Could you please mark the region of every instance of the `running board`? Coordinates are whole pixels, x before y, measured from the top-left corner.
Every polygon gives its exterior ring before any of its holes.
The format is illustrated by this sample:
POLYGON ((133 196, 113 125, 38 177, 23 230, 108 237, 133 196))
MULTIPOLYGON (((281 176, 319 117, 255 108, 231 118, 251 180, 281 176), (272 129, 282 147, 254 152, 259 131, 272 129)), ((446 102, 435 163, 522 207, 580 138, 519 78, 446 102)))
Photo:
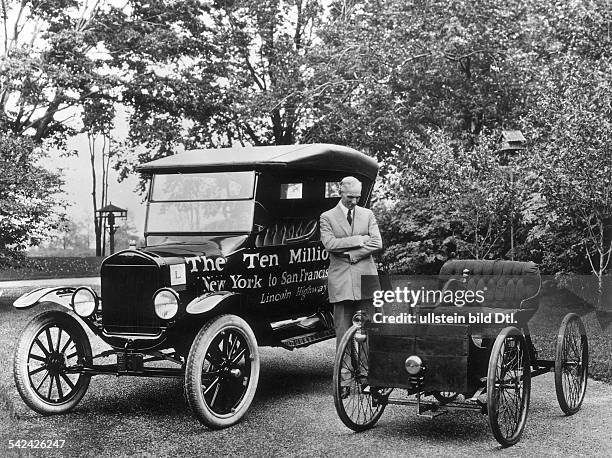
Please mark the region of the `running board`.
POLYGON ((326 330, 315 332, 308 334, 294 337, 283 340, 281 340, 281 345, 287 349, 291 349, 303 347, 335 337, 335 331, 332 329, 326 329, 326 330))

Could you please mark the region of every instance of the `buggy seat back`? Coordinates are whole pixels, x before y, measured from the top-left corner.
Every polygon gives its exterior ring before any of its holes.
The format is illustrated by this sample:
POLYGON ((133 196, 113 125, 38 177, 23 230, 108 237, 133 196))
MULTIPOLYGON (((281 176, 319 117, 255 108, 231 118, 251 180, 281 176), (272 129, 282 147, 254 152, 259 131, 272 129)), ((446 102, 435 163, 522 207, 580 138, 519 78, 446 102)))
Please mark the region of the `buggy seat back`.
POLYGON ((541 280, 538 266, 532 262, 525 262, 501 260, 450 260, 445 263, 440 270, 439 277, 442 287, 455 281, 463 283, 465 289, 473 291, 483 291, 484 302, 471 304, 476 306, 501 309, 522 309, 537 310, 539 303, 539 295, 541 280))

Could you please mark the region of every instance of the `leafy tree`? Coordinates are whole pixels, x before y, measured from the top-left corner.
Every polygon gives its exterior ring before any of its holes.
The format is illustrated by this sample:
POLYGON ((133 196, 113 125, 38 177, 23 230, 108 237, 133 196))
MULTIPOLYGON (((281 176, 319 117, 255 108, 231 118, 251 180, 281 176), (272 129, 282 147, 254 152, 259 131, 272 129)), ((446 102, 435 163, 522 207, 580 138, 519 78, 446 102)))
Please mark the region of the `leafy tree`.
POLYGON ((377 207, 386 244, 391 247, 387 251, 385 259, 391 269, 424 273, 432 273, 438 270, 442 262, 454 255, 479 259, 504 257, 508 251, 507 233, 510 225, 513 206, 517 193, 501 168, 495 153, 496 134, 481 135, 479 143, 468 149, 458 142, 439 132, 428 132, 430 140, 426 143, 414 138, 409 148, 402 154, 394 157, 393 164, 403 164, 397 168, 391 167, 387 175, 387 186, 380 194, 384 195, 377 207))
POLYGON ((28 135, 37 143, 49 137, 58 140, 75 131, 71 122, 85 100, 98 95, 112 85, 113 78, 102 74, 98 69, 98 62, 93 56, 99 41, 93 26, 96 14, 100 9, 100 1, 55 0, 51 1, 25 0, 21 1, 1 0, 3 38, 0 43, 0 128, 18 135, 28 135))
POLYGON ((76 221, 67 217, 62 220, 53 236, 47 238, 45 242, 40 245, 37 251, 38 255, 49 256, 74 256, 91 255, 91 251, 89 248, 89 237, 87 225, 82 221, 76 221))
POLYGON ((530 16, 529 1, 502 1, 472 2, 447 0, 434 2, 371 1, 359 2, 333 2, 332 18, 320 34, 326 45, 320 49, 318 71, 319 80, 329 88, 319 100, 320 120, 312 128, 312 138, 330 138, 335 142, 352 145, 369 151, 380 158, 406 147, 411 132, 426 138, 430 129, 443 130, 453 137, 472 143, 484 128, 493 129, 508 125, 509 121, 525 112, 524 101, 527 97, 531 75, 530 66, 535 57, 531 52, 531 35, 538 26, 530 16))
POLYGON ((29 245, 37 245, 46 234, 60 223, 61 218, 54 217, 57 201, 56 194, 60 192, 61 181, 58 175, 48 171, 37 164, 42 155, 41 149, 36 147, 34 143, 29 139, 9 134, 0 136, 0 201, 0 264, 8 262, 29 245))
POLYGON ((111 159, 117 151, 111 147, 113 140, 110 132, 115 116, 115 108, 113 102, 103 97, 96 97, 84 102, 82 120, 84 126, 82 132, 87 135, 91 177, 91 189, 95 242, 96 256, 102 256, 104 252, 104 240, 105 226, 96 212, 108 204, 108 182, 111 159))
MULTIPOLYGON (((516 253, 520 258, 542 260, 546 271, 555 272, 563 265, 585 272, 590 264, 584 246, 587 235, 595 265, 606 256, 605 246, 596 249, 594 239, 607 240, 605 225, 583 222, 571 212, 555 213, 547 201, 543 187, 559 185, 553 165, 558 135, 552 125, 570 127, 567 136, 573 135, 572 122, 563 121, 566 104, 571 104, 577 120, 585 103, 579 101, 577 83, 575 96, 568 100, 560 83, 574 66, 584 68, 584 81, 591 83, 589 72, 602 76, 610 72, 597 64, 609 54, 611 10, 607 1, 558 3, 526 0, 474 2, 403 2, 393 1, 333 2, 331 18, 319 34, 326 45, 318 51, 315 78, 325 90, 315 105, 319 112, 307 138, 353 145, 384 160, 383 177, 423 191, 415 194, 396 189, 379 204, 383 230, 392 242, 388 255, 406 265, 418 258, 430 263, 435 256, 446 257, 442 244, 449 236, 457 237, 459 255, 507 257, 509 224, 514 217, 517 230, 516 253), (495 143, 482 138, 485 131, 499 128, 520 127, 532 143, 531 153, 546 149, 551 157, 541 154, 543 165, 532 165, 529 157, 519 158, 525 173, 517 169, 515 185, 508 190, 509 180, 501 176, 493 158, 475 167, 468 159, 482 144, 481 158, 497 149, 495 143), (546 93, 549 112, 542 109, 542 93, 546 93), (442 130, 449 138, 441 142, 436 136, 442 130), (550 177, 540 173, 540 169, 550 170, 550 177), (461 186, 462 192, 452 191, 451 186, 461 186), (448 206, 450 196, 456 201, 453 207, 448 206), (442 184, 435 190, 430 182, 442 184)), ((585 144, 597 143, 598 154, 608 154, 600 135, 582 122, 572 155, 584 157, 585 144)), ((596 103, 583 119, 606 130, 607 126, 596 118, 610 119, 606 108, 596 103)), ((591 174, 591 186, 604 190, 610 178, 603 173, 591 174)), ((558 205, 577 212, 571 192, 559 199, 558 205)), ((601 81, 595 83, 604 105, 609 101, 601 81)), ((586 171, 602 165, 601 160, 592 160, 586 171)), ((582 206, 587 215, 597 206, 582 206)), ((571 167, 583 167, 575 159, 571 167)))
POLYGON ((222 62, 218 48, 213 42, 206 14, 210 7, 207 3, 194 0, 164 0, 142 1, 127 1, 124 8, 112 7, 104 14, 98 16, 96 30, 107 51, 106 65, 113 71, 120 84, 116 87, 121 102, 128 107, 129 141, 122 150, 123 176, 131 172, 136 165, 146 160, 171 154, 178 143, 188 140, 188 123, 199 122, 208 123, 213 115, 222 108, 222 100, 218 86, 219 67, 222 62))
POLYGON ((214 126, 217 132, 228 132, 226 144, 249 142, 256 145, 267 144, 293 144, 298 140, 309 106, 309 100, 303 96, 309 82, 309 56, 314 43, 314 32, 319 24, 322 7, 317 0, 292 0, 288 1, 272 0, 260 1, 244 0, 231 2, 217 2, 211 10, 211 14, 215 21, 215 41, 223 48, 225 64, 223 70, 228 79, 228 100, 231 104, 227 113, 214 126))
MULTIPOLYGON (((548 0, 427 1, 369 0, 360 1, 272 0, 128 0, 123 7, 96 0, 0 1, 4 26, 0 69, 0 130, 40 141, 82 129, 94 139, 107 138, 117 102, 128 107, 129 141, 115 147, 122 176, 132 172, 136 164, 173 153, 182 143, 186 147, 274 144, 320 141, 351 145, 381 160, 384 183, 376 203, 388 248, 386 260, 396 268, 431 270, 453 252, 470 257, 503 257, 508 255, 508 227, 513 220, 518 228, 517 256, 542 261, 545 271, 593 271, 598 279, 609 273, 611 242, 609 200, 610 55, 612 11, 607 0, 564 2, 548 0), (495 159, 496 131, 519 126, 531 144, 512 187, 495 159)), ((108 156, 93 154, 95 164, 104 163, 101 182, 109 167, 108 156)), ((106 184, 95 191, 103 203, 106 184)))
MULTIPOLYGON (((53 193, 57 191, 57 177, 52 174, 43 175, 33 164, 42 154, 41 147, 62 146, 66 136, 77 132, 79 128, 79 116, 85 112, 82 122, 91 125, 90 107, 113 100, 114 77, 100 70, 102 61, 99 57, 99 37, 95 27, 97 14, 103 12, 102 1, 56 0, 52 1, 22 0, 18 1, 0 0, 2 28, 0 46, 0 131, 7 136, 5 141, 18 143, 20 150, 13 152, 13 159, 28 167, 37 174, 39 187, 34 195, 45 203, 47 209, 32 210, 32 216, 22 215, 23 220, 16 216, 4 221, 17 235, 7 238, 4 243, 23 249, 26 242, 38 243, 40 235, 37 231, 41 220, 52 212, 53 193), (21 141, 15 136, 24 136, 21 141)), ((13 182, 19 189, 16 194, 31 193, 33 184, 27 180, 13 182)), ((101 118, 96 115, 95 122, 99 123, 101 118)), ((22 177, 22 173, 16 173, 15 177, 22 177)))
POLYGON ((399 200, 392 204, 383 200, 377 201, 374 205, 385 246, 381 261, 386 270, 395 273, 437 274, 442 264, 447 260, 457 255, 457 243, 454 236, 457 223, 445 212, 446 208, 440 206, 438 202, 428 198, 417 197, 408 199, 399 200))
POLYGON ((537 176, 536 187, 540 197, 540 204, 534 210, 541 218, 534 226, 530 234, 533 241, 540 241, 565 264, 554 264, 558 271, 575 271, 586 262, 597 281, 601 300, 605 273, 610 271, 612 253, 612 86, 608 77, 612 69, 612 61, 608 57, 595 60, 582 58, 578 56, 569 56, 559 60, 557 68, 552 67, 546 76, 539 104, 533 108, 530 115, 538 128, 534 130, 534 153, 531 166, 537 176), (567 238, 573 239, 573 243, 565 244, 548 242, 564 232, 567 238))
POLYGON ((111 158, 113 157, 115 151, 111 149, 112 139, 108 131, 99 133, 91 129, 87 133, 91 176, 92 190, 91 194, 92 198, 93 218, 95 242, 96 256, 102 256, 104 252, 104 241, 103 237, 106 230, 105 224, 98 217, 97 211, 108 204, 108 182, 111 158), (98 176, 98 170, 101 170, 101 177, 98 176))
POLYGON ((121 100, 131 108, 129 143, 122 150, 120 166, 123 176, 132 171, 137 164, 170 154, 182 143, 189 147, 260 144, 291 144, 299 140, 302 127, 308 114, 308 101, 302 97, 302 88, 308 84, 308 56, 321 9, 318 2, 310 0, 264 1, 241 0, 229 2, 183 0, 157 1, 129 1, 129 12, 116 9, 104 18, 105 45, 113 59, 108 64, 120 73, 123 87, 121 100), (133 148, 144 144, 146 148, 133 148))

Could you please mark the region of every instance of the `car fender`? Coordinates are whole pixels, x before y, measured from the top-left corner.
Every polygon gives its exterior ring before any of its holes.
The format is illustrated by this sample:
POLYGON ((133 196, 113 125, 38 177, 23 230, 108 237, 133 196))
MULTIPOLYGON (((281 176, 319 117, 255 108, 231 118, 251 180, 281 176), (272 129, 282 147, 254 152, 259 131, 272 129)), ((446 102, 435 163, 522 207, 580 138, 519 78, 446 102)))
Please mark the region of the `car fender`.
POLYGON ((230 303, 240 305, 242 299, 242 295, 236 292, 223 291, 219 292, 210 292, 193 299, 186 307, 186 313, 194 315, 200 315, 214 310, 223 305, 230 303))
POLYGON ((22 295, 13 302, 13 307, 20 309, 26 309, 43 302, 52 302, 72 310, 71 301, 72 295, 77 288, 75 287, 50 287, 38 288, 22 295))

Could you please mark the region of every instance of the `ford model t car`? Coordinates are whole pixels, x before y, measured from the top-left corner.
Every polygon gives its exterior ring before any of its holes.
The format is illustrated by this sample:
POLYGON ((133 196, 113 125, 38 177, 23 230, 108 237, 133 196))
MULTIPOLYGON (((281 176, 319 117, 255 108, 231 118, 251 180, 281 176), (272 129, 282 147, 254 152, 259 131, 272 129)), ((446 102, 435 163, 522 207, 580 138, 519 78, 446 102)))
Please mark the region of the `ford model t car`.
POLYGON ((493 435, 502 446, 514 445, 520 438, 526 423, 530 399, 531 377, 553 371, 558 404, 566 415, 572 415, 580 409, 586 390, 588 367, 588 343, 584 325, 578 315, 570 313, 563 319, 558 333, 554 360, 540 358, 532 340, 528 322, 538 309, 541 280, 537 266, 529 262, 474 260, 451 260, 444 264, 431 290, 412 284, 404 288, 421 293, 418 305, 412 307, 394 300, 393 289, 401 291, 398 285, 388 285, 385 294, 390 293, 390 302, 376 308, 376 313, 358 313, 354 318, 354 324, 340 342, 334 368, 334 401, 339 417, 352 430, 361 431, 374 426, 388 404, 415 405, 418 415, 432 417, 445 413, 450 409, 471 409, 487 414, 493 435), (432 292, 433 303, 422 298, 432 292), (475 299, 468 304, 467 297, 475 299))
POLYGON ((14 307, 25 308, 52 301, 69 309, 46 311, 35 317, 25 329, 16 349, 14 371, 17 389, 27 405, 43 415, 70 411, 84 396, 92 376, 102 374, 184 378, 185 397, 197 417, 211 429, 234 425, 245 413, 253 400, 258 381, 260 364, 258 346, 302 347, 334 337, 333 319, 327 299, 326 283, 328 256, 319 240, 318 215, 337 204, 337 183, 348 173, 363 181, 362 205, 367 205, 379 165, 374 160, 348 147, 319 144, 191 151, 143 164, 138 171, 151 177, 146 216, 144 248, 117 252, 104 260, 101 267, 101 294, 88 287, 45 288, 33 291, 15 301, 14 307), (93 355, 86 328, 110 346, 109 350, 93 355))

